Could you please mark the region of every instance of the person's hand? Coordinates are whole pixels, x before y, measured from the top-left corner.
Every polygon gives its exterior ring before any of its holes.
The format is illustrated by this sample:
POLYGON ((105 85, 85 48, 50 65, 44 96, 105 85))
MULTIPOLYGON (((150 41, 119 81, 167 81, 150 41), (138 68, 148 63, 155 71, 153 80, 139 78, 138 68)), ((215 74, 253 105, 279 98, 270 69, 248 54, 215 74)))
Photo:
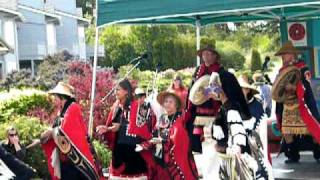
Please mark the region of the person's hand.
POLYGON ((53 130, 50 128, 48 129, 41 134, 40 139, 42 143, 44 143, 52 137, 53 130))
POLYGON ((160 138, 152 138, 149 142, 152 144, 161 144, 162 143, 162 139, 160 138))
POLYGON ((212 91, 210 91, 207 96, 207 97, 215 100, 219 100, 220 98, 219 94, 212 91))
POLYGON ((96 127, 96 132, 101 135, 107 132, 108 131, 108 127, 104 125, 101 125, 96 127))
POLYGON ((15 144, 19 144, 19 137, 17 135, 10 138, 11 143, 15 145, 15 144))

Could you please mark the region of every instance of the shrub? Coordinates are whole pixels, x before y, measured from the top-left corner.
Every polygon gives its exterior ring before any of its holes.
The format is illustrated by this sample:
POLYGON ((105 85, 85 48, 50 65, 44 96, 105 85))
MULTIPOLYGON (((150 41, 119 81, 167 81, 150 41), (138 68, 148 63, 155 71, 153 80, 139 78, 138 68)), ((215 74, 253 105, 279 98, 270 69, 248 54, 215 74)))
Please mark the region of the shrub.
MULTIPOLYGON (((17 115, 10 117, 10 121, 4 123, 0 123, 0 139, 5 139, 6 137, 6 131, 7 127, 11 126, 15 126, 18 130, 21 142, 25 145, 26 145, 30 144, 33 140, 34 139, 39 138, 41 133, 46 129, 46 126, 41 124, 38 118, 32 118, 25 116, 15 116, 17 115)), ((27 150, 27 155, 25 161, 28 164, 32 167, 37 170, 36 177, 40 177, 44 179, 49 179, 49 172, 48 174, 46 159, 40 146, 38 146, 27 150)))
POLYGON ((35 87, 37 86, 36 79, 32 77, 32 74, 30 69, 22 69, 19 71, 12 71, 11 73, 7 74, 6 78, 1 82, 1 86, 4 88, 8 91, 11 89, 9 88, 19 88, 19 89, 27 87, 35 87))
POLYGON ((102 167, 105 168, 109 167, 109 166, 111 159, 112 155, 110 150, 107 149, 105 145, 97 140, 94 140, 92 143, 94 147, 96 154, 98 158, 101 163, 102 167))
POLYGON ((52 88, 60 81, 61 81, 66 78, 67 62, 67 61, 71 59, 72 57, 67 51, 63 51, 63 52, 52 55, 47 56, 39 66, 38 79, 37 79, 39 87, 42 89, 47 90, 52 88))
MULTIPOLYGON (((92 69, 90 65, 80 62, 73 62, 69 64, 68 71, 68 79, 69 83, 73 86, 75 90, 75 94, 80 105, 81 105, 84 119, 88 122, 90 107, 91 90, 92 78, 92 69)), ((102 98, 111 90, 113 86, 112 71, 110 70, 98 70, 96 78, 96 90, 94 106, 94 117, 95 125, 105 123, 106 118, 109 111, 109 109, 114 101, 114 97, 112 96, 102 102, 102 98)))
POLYGON ((251 62, 251 68, 250 68, 252 72, 255 72, 257 70, 261 70, 262 66, 262 64, 260 54, 257 50, 253 49, 252 51, 251 62))
POLYGON ((32 90, 26 90, 22 91, 16 90, 14 90, 9 92, 4 92, 0 94, 0 100, 1 98, 0 107, 0 122, 4 122, 5 121, 10 120, 11 116, 16 115, 27 115, 27 114, 30 110, 35 108, 40 107, 49 111, 53 108, 49 102, 48 96, 44 93, 40 91, 32 90))
POLYGON ((239 51, 233 50, 226 50, 221 53, 221 63, 225 68, 226 69, 231 68, 235 68, 233 69, 239 70, 243 69, 245 62, 245 58, 239 51))

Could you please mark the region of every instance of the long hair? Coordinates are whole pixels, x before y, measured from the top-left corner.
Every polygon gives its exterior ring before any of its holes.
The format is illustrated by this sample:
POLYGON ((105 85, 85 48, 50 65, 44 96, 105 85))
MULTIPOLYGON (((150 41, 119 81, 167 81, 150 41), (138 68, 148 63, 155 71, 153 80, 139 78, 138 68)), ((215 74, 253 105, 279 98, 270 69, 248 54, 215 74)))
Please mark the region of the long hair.
POLYGON ((251 118, 252 117, 248 106, 241 88, 237 80, 234 75, 230 73, 222 68, 221 68, 219 72, 220 79, 222 84, 222 88, 224 92, 228 98, 235 107, 239 108, 240 114, 243 120, 247 120, 251 118))
POLYGON ((68 108, 72 103, 76 101, 75 98, 65 95, 59 94, 55 94, 61 99, 67 100, 66 101, 64 105, 60 114, 60 117, 64 117, 64 115, 66 112, 68 108))
POLYGON ((131 103, 134 98, 133 93, 133 89, 131 84, 129 80, 127 79, 123 79, 125 80, 122 80, 119 84, 120 87, 128 92, 124 106, 125 109, 128 109, 131 103))
POLYGON ((180 81, 179 85, 179 89, 182 90, 186 89, 183 83, 182 79, 180 75, 175 75, 175 76, 172 81, 170 86, 169 86, 168 90, 175 90, 174 86, 174 82, 175 80, 179 80, 180 81))

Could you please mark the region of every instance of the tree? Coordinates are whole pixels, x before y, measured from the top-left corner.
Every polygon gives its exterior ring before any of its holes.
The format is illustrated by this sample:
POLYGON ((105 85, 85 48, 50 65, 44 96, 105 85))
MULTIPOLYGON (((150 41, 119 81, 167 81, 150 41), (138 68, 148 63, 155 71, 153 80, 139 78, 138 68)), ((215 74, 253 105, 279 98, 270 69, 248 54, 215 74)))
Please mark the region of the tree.
POLYGON ((262 66, 260 54, 257 50, 253 49, 252 51, 251 62, 251 68, 250 68, 252 72, 255 72, 257 70, 261 70, 262 66))
POLYGON ((41 89, 47 90, 53 88, 58 82, 63 80, 66 76, 67 66, 67 61, 71 60, 73 57, 71 54, 66 51, 62 51, 64 52, 56 53, 57 54, 47 56, 39 66, 39 70, 37 79, 38 85, 39 85, 41 89))

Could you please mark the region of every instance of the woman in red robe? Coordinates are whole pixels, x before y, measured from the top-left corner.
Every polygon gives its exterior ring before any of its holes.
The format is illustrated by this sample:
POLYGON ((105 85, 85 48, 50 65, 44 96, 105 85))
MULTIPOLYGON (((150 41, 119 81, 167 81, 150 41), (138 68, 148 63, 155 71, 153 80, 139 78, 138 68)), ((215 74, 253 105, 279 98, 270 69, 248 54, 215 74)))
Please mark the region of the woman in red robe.
POLYGON ((47 157, 49 171, 53 180, 62 179, 62 180, 66 179, 91 180, 103 179, 99 170, 98 169, 93 152, 93 148, 88 140, 87 132, 87 128, 83 120, 80 106, 75 101, 73 91, 73 87, 60 81, 55 88, 49 91, 49 94, 55 95, 56 101, 61 101, 63 105, 60 110, 60 114, 56 119, 52 127, 41 134, 41 140, 42 146, 47 157))
POLYGON ((166 111, 166 114, 162 115, 155 131, 154 132, 154 138, 150 139, 150 143, 154 145, 154 157, 158 163, 160 163, 170 176, 170 179, 179 180, 183 179, 192 180, 198 179, 198 174, 196 166, 192 155, 189 137, 185 126, 186 122, 186 119, 183 114, 179 111, 181 107, 181 101, 179 97, 175 94, 170 92, 163 92, 158 95, 157 99, 158 101, 166 111))
POLYGON ((145 116, 143 112, 146 112, 137 100, 133 100, 133 94, 132 87, 129 81, 126 79, 119 83, 119 85, 116 90, 116 94, 117 100, 112 107, 107 120, 106 125, 97 126, 97 132, 104 135, 107 141, 108 146, 112 152, 112 161, 110 165, 110 179, 135 179, 139 180, 150 179, 155 179, 153 176, 155 163, 152 158, 151 152, 147 151, 139 152, 136 149, 136 145, 141 143, 151 138, 152 136, 148 122, 153 122, 148 115, 145 116))

